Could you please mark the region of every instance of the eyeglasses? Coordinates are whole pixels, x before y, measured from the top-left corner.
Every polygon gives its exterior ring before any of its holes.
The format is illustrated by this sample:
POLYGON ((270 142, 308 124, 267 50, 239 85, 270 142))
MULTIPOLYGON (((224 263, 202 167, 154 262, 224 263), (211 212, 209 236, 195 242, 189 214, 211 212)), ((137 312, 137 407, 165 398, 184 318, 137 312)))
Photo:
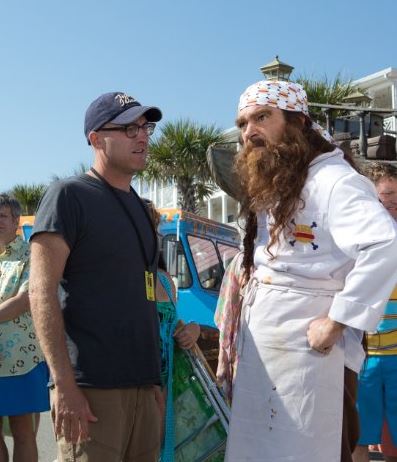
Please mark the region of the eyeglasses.
POLYGON ((128 138, 135 138, 138 134, 141 128, 148 136, 152 135, 156 127, 156 123, 152 122, 148 122, 140 125, 134 123, 124 126, 101 128, 96 131, 124 131, 128 138))

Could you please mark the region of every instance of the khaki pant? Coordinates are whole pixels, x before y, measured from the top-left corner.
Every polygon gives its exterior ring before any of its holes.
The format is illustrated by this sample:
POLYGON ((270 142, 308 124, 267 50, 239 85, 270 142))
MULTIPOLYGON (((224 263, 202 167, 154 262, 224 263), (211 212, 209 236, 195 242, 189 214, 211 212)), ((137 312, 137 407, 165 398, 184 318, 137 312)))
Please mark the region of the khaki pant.
POLYGON ((160 412, 156 401, 153 387, 141 387, 139 388, 117 389, 105 389, 81 388, 88 401, 93 414, 98 418, 98 422, 89 424, 90 441, 80 444, 66 443, 63 437, 58 439, 58 462, 158 462, 160 447, 160 412))

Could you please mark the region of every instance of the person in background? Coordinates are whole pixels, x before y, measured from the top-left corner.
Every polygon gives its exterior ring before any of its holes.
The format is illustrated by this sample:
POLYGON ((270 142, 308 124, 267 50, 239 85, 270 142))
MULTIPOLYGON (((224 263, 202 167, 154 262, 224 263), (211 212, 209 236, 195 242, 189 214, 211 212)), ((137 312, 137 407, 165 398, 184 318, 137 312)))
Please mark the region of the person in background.
MULTIPOLYGON (((172 371, 174 347, 174 339, 176 342, 177 346, 183 349, 192 349, 200 335, 200 327, 196 322, 191 322, 186 324, 177 319, 176 300, 176 292, 175 285, 170 274, 168 273, 164 259, 160 251, 158 266, 156 289, 156 303, 160 324, 161 379, 163 395, 165 405, 162 409, 163 421, 163 432, 164 436, 161 462, 167 462, 173 460, 174 448, 174 442, 168 435, 173 435, 174 419, 173 409, 172 378, 173 371, 172 371)), ((160 215, 152 201, 145 199, 154 227, 157 231, 160 223, 160 215)))
MULTIPOLYGON (((36 442, 36 436, 38 420, 35 414, 49 410, 48 370, 36 336, 30 312, 30 307, 28 294, 29 264, 30 253, 29 244, 16 234, 21 213, 19 202, 5 194, 0 194, 0 417, 0 429, 3 417, 8 416, 10 429, 14 442, 14 451, 13 458, 14 462, 38 462, 38 452, 36 442)), ((2 434, 0 440, 0 462, 8 462, 8 452, 2 434)))
MULTIPOLYGON (((170 274, 168 273, 164 259, 160 251, 158 265, 158 269, 156 289, 156 304, 160 320, 160 336, 162 359, 162 367, 161 374, 163 387, 167 384, 168 376, 169 372, 167 364, 167 348, 165 343, 170 334, 174 338, 180 348, 185 349, 191 349, 199 338, 200 334, 200 327, 196 322, 191 322, 186 324, 177 320, 176 303, 176 292, 175 285, 170 274), (169 329, 173 324, 174 328, 170 333, 169 329)), ((155 228, 157 230, 160 223, 160 215, 152 201, 145 200, 155 228)))
MULTIPOLYGON (((368 357, 363 366, 359 377, 358 396, 357 404, 360 422, 360 438, 353 458, 354 462, 369 462, 368 446, 382 443, 379 448, 387 462, 397 462, 397 280, 396 285, 388 303, 385 311, 375 331, 367 333, 368 357)), ((379 199, 395 221, 397 221, 397 167, 387 163, 375 162, 369 165, 365 172, 375 185, 379 199)), ((382 233, 381 226, 378 232, 382 233)))

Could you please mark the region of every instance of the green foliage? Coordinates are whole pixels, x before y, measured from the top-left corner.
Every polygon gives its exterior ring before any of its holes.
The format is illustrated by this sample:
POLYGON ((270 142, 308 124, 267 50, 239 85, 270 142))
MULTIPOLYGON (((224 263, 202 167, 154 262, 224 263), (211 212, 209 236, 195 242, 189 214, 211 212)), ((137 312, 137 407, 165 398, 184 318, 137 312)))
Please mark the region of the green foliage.
POLYGON ((10 193, 13 197, 18 200, 22 208, 23 215, 33 215, 37 208, 40 200, 46 189, 46 184, 20 184, 15 186, 10 193))
POLYGON ((180 120, 175 122, 167 122, 161 128, 160 135, 151 141, 149 149, 149 157, 147 167, 140 175, 147 181, 155 180, 172 181, 177 185, 179 196, 179 206, 188 211, 197 212, 199 202, 210 195, 214 191, 215 187, 211 180, 211 176, 206 158, 206 151, 212 143, 224 141, 220 129, 213 126, 200 125, 189 120, 180 120))
MULTIPOLYGON (((329 80, 327 75, 320 79, 303 75, 297 77, 295 81, 303 86, 307 94, 309 102, 335 105, 339 105, 343 103, 343 99, 358 90, 357 88, 352 86, 352 80, 350 79, 344 80, 339 72, 333 80, 329 80)), ((325 120, 320 108, 310 107, 310 114, 312 118, 322 121, 325 120)))

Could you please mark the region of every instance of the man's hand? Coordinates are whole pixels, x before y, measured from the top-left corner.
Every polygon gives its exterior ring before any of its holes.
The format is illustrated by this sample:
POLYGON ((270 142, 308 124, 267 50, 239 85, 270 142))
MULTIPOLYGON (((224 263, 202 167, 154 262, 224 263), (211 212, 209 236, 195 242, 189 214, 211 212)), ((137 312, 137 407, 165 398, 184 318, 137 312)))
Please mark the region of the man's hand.
POLYGON ((310 324, 307 333, 309 344, 313 349, 319 352, 324 354, 329 353, 333 346, 342 336, 345 325, 337 322, 327 317, 313 320, 310 324))
POLYGON ((68 386, 55 386, 52 403, 52 413, 55 431, 56 436, 64 436, 66 442, 74 444, 83 442, 89 440, 89 422, 97 422, 98 419, 94 416, 84 395, 77 385, 73 384, 68 386))
POLYGON ((175 330, 173 335, 179 347, 183 349, 191 349, 194 345, 199 337, 200 333, 200 326, 194 322, 186 324, 182 323, 178 323, 178 325, 175 330))

